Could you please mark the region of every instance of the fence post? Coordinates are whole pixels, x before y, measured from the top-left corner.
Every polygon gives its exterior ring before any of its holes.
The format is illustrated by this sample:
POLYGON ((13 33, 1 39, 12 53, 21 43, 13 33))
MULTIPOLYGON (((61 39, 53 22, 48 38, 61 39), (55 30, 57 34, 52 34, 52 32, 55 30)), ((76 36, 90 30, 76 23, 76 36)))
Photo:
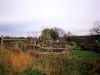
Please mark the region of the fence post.
POLYGON ((1 37, 1 45, 3 45, 3 34, 1 37))

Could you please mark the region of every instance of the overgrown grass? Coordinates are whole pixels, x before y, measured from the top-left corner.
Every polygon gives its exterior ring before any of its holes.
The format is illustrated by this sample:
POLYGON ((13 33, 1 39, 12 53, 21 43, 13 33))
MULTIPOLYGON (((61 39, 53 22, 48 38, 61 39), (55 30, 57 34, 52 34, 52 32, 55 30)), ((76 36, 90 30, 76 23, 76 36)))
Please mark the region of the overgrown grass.
POLYGON ((33 59, 29 54, 19 51, 21 52, 18 52, 14 50, 9 50, 2 46, 0 46, 0 75, 43 75, 45 74, 37 69, 33 69, 33 65, 32 67, 33 63, 33 59))
MULTIPOLYGON (((20 52, 22 51, 18 52, 13 50, 10 50, 0 47, 0 75, 92 75, 94 74, 99 75, 100 71, 99 73, 100 65, 100 60, 98 59, 94 59, 96 60, 92 59, 92 60, 82 59, 81 60, 76 58, 73 57, 76 56, 74 57, 88 58, 90 57, 94 54, 92 53, 88 52, 84 57, 84 52, 78 51, 70 51, 70 55, 65 54, 63 55, 55 54, 51 54, 47 55, 49 54, 42 55, 37 52, 31 51, 29 52, 20 52), (83 55, 81 57, 80 55, 83 53, 83 55), (91 53, 90 54, 92 55, 91 56, 89 55, 87 54, 91 53), (29 53, 31 52, 31 54, 29 53)), ((99 57, 99 54, 95 54, 95 56, 93 56, 93 58, 95 57, 99 57)))

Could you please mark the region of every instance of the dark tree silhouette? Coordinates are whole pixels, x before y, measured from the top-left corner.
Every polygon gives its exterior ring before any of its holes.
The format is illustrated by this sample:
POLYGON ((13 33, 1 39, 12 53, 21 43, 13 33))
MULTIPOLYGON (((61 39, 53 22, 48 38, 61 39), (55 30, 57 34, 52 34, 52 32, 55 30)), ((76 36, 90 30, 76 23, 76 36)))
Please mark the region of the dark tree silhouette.
POLYGON ((95 21, 97 22, 94 22, 93 26, 94 26, 90 31, 91 37, 92 41, 93 39, 96 44, 100 44, 100 21, 95 21))
POLYGON ((54 42, 55 41, 59 38, 59 35, 57 31, 53 29, 51 29, 50 33, 52 38, 53 38, 54 42))

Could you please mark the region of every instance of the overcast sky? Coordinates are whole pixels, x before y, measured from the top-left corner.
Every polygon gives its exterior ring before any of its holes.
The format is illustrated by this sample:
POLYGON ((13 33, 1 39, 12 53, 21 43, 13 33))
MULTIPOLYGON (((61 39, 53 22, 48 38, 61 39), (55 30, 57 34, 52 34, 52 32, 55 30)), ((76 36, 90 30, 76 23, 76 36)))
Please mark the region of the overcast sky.
POLYGON ((61 28, 67 32, 69 31, 73 33, 73 34, 80 35, 85 35, 89 34, 88 31, 89 30, 90 30, 94 21, 100 20, 100 0, 0 0, 0 35, 5 35, 18 36, 29 35, 34 32, 35 33, 33 34, 38 33, 44 28, 49 27, 57 27, 61 28))

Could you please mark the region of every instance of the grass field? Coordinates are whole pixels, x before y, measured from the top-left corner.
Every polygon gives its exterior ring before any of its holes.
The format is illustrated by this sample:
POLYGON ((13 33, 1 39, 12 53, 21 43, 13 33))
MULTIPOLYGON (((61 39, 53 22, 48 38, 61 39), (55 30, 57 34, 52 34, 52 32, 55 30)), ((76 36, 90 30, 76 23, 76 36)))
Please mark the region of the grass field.
POLYGON ((74 50, 69 50, 70 55, 75 57, 84 58, 93 58, 100 57, 100 53, 98 53, 90 51, 86 51, 74 50))
POLYGON ((15 50, 9 50, 5 48, 1 47, 0 48, 0 75, 100 75, 99 68, 100 70, 100 58, 99 60, 100 55, 98 53, 86 51, 70 50, 69 53, 70 53, 69 55, 65 54, 60 55, 58 54, 47 54, 41 55, 37 52, 32 51, 28 52, 24 52, 17 50, 19 51, 15 50), (89 58, 87 59, 78 59, 80 58, 89 58))

